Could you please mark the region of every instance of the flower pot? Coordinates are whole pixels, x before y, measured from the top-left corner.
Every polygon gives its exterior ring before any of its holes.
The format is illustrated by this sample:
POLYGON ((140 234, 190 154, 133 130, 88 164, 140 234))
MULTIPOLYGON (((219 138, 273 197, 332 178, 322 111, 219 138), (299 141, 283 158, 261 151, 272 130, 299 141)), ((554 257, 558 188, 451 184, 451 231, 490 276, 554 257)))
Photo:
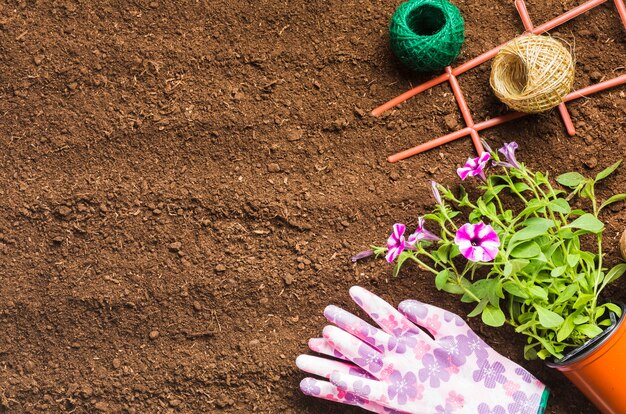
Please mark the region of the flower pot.
POLYGON ((624 389, 626 382, 626 326, 624 314, 625 309, 624 305, 620 305, 622 309, 622 316, 618 321, 615 315, 611 313, 612 324, 600 335, 585 344, 560 360, 547 365, 560 371, 583 392, 590 401, 604 414, 626 414, 626 393, 624 389))

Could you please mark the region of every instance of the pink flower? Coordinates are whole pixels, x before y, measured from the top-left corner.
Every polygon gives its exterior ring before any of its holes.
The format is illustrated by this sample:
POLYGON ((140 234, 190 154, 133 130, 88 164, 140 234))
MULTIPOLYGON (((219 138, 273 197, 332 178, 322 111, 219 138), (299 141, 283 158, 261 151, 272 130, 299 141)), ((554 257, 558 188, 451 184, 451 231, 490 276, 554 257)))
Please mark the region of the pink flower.
POLYGON ((421 360, 423 357, 431 348, 425 341, 419 341, 416 345, 413 350, 416 358, 417 360, 421 360))
POLYGON ((440 240, 440 238, 431 232, 424 228, 425 221, 423 217, 418 217, 418 225, 414 233, 409 236, 407 242, 412 246, 413 246, 423 240, 436 241, 440 240))
POLYGON ((419 384, 415 387, 416 391, 416 394, 415 399, 417 400, 421 400, 423 397, 424 388, 425 388, 423 384, 419 384))
POLYGON ((468 158, 468 159, 464 166, 457 169, 457 173, 462 180, 465 180, 469 176, 478 176, 485 180, 486 178, 484 173, 487 163, 491 157, 489 153, 485 151, 479 157, 475 158, 468 158))
POLYGON ((474 262, 485 262, 492 261, 497 255, 499 250, 500 242, 498 235, 491 226, 481 222, 477 224, 465 223, 457 232, 455 238, 455 243, 459 248, 462 255, 467 259, 474 262))
POLYGON ((506 395, 511 396, 520 389, 520 385, 512 381, 507 381, 503 386, 505 390, 506 394, 506 395))
POLYGON ((456 393, 455 391, 450 391, 446 400, 447 403, 457 408, 462 408, 464 405, 464 396, 456 393))
POLYGON ((435 314, 426 319, 425 323, 425 327, 434 335, 441 327, 441 322, 439 319, 439 315, 435 314))
POLYGON ((458 374, 460 372, 460 368, 457 366, 452 364, 451 363, 449 359, 448 358, 448 363, 449 363, 452 365, 450 365, 446 368, 448 372, 452 375, 458 374))
POLYGON ((406 227, 403 223, 397 223, 393 225, 393 229, 392 233, 388 239, 387 243, 388 251, 385 257, 388 262, 391 263, 404 251, 406 243, 405 239, 404 234, 406 227))

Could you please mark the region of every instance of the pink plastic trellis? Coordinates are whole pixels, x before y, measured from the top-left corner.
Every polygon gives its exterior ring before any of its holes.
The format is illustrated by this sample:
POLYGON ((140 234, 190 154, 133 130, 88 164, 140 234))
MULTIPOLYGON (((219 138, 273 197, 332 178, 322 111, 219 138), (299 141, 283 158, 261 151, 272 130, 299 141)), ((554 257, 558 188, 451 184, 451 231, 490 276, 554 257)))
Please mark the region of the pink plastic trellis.
MULTIPOLYGON (((444 82, 449 81, 463 118, 466 124, 465 128, 388 157, 388 161, 393 163, 469 135, 471 138, 476 150, 479 154, 484 151, 478 133, 479 131, 517 119, 527 115, 527 113, 513 112, 478 123, 474 122, 458 82, 457 76, 481 64, 494 57, 505 43, 455 68, 449 66, 445 68, 445 73, 406 92, 373 110, 372 115, 377 116, 420 93, 444 82)), ((524 0, 515 0, 516 7, 526 30, 521 36, 531 33, 540 34, 550 30, 606 2, 608 0, 590 0, 579 6, 539 26, 534 27, 529 16, 524 0)), ((565 103, 575 99, 626 83, 626 75, 622 75, 615 78, 577 90, 567 95, 558 107, 559 111, 569 135, 575 135, 575 130, 565 103)), ((617 9, 624 26, 626 29, 626 7, 623 0, 614 0, 617 9)))

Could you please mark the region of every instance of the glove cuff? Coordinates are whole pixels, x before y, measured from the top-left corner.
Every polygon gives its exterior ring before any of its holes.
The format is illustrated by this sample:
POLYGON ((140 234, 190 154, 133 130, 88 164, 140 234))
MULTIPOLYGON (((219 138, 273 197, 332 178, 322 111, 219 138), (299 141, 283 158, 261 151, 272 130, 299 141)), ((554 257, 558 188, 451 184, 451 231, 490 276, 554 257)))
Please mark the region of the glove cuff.
POLYGON ((546 387, 543 392, 537 414, 543 414, 547 406, 547 404, 550 393, 549 389, 546 387))

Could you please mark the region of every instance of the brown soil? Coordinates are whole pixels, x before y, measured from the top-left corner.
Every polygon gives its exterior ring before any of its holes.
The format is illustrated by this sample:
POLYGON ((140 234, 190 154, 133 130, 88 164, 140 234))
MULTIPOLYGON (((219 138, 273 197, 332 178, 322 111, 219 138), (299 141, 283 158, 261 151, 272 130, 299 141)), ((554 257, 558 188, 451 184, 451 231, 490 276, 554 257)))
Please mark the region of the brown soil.
MULTIPOLYGON (((157 1, 14 0, 0 5, 0 279, 0 412, 145 413, 354 413, 358 411, 303 397, 297 388, 302 375, 294 365, 295 356, 306 351, 307 338, 318 335, 324 324, 322 310, 329 302, 350 307, 347 288, 359 283, 394 303, 413 297, 465 314, 470 309, 435 289, 430 275, 408 266, 396 280, 381 260, 350 264, 349 257, 372 242, 383 243, 393 221, 415 224, 417 214, 431 207, 427 178, 455 185, 454 169, 473 151, 467 139, 391 166, 385 156, 454 129, 462 122, 447 85, 412 99, 380 120, 367 115, 372 108, 432 75, 412 75, 400 69, 387 48, 387 22, 399 1, 348 0, 242 1, 157 1)), ((569 105, 579 134, 568 139, 557 113, 533 117, 482 134, 495 145, 514 138, 522 145, 520 157, 531 166, 555 173, 573 169, 593 174, 626 153, 624 87, 569 105)), ((558 35, 576 46, 578 87, 624 73, 625 34, 611 1, 558 29, 558 35)), ((512 1, 456 0, 467 21, 467 37, 460 63, 523 31, 512 1)), ((539 363, 522 361, 523 339, 506 330, 489 330, 473 319, 471 323, 494 348, 531 370, 553 389, 549 413, 595 413, 590 404, 561 376, 539 363)), ((477 120, 505 111, 488 89, 488 64, 459 78, 477 120)), ((616 263, 618 232, 626 226, 626 209, 618 204, 606 214, 608 263, 616 263)), ((581 3, 573 0, 531 0, 527 6, 538 24, 581 3)), ((606 182, 600 195, 626 191, 625 168, 606 182)), ((626 281, 609 289, 612 299, 626 301, 626 281)))

